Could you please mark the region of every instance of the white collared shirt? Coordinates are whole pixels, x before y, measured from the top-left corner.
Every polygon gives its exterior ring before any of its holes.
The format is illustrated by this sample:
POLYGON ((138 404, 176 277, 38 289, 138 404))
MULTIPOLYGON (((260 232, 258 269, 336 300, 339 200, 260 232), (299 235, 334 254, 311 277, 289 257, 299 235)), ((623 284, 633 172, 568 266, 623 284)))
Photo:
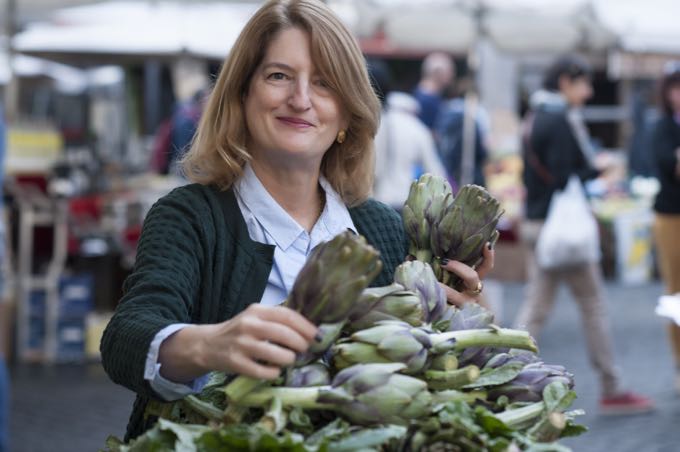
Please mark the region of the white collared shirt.
MULTIPOLYGON (((309 233, 292 218, 274 199, 258 179, 251 166, 247 164, 244 169, 244 174, 234 185, 234 192, 249 233, 250 238, 254 241, 275 246, 273 264, 263 296, 260 303, 273 306, 282 303, 290 292, 298 274, 314 247, 321 243, 329 240, 348 229, 357 232, 347 208, 340 197, 333 189, 325 178, 321 177, 319 183, 325 192, 326 202, 321 215, 309 233)), ((172 334, 189 325, 185 324, 173 324, 158 332, 151 344, 147 356, 144 376, 154 390, 166 400, 175 400, 191 394, 200 392, 207 381, 207 375, 199 378, 187 384, 181 384, 169 381, 161 376, 158 355, 161 343, 172 334)))
POLYGON ((278 305, 283 301, 291 290, 297 275, 306 261, 312 249, 319 244, 329 240, 348 229, 357 232, 345 205, 340 197, 322 176, 319 183, 325 191, 326 201, 325 206, 318 220, 309 233, 292 218, 272 197, 258 179, 250 165, 246 165, 243 177, 233 186, 239 206, 246 223, 250 238, 255 241, 275 246, 273 265, 261 303, 267 305, 278 305))

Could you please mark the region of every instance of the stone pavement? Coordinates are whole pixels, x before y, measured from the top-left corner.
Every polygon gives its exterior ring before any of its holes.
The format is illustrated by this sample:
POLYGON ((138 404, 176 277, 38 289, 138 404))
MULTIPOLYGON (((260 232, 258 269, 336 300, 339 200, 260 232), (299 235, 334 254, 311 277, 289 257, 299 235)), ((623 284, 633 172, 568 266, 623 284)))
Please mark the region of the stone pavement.
MULTIPOLYGON (((595 375, 589 365, 576 306, 565 292, 561 293, 550 321, 539 339, 540 353, 546 362, 563 364, 576 375, 576 388, 579 395, 574 407, 586 409, 587 414, 580 421, 591 428, 584 436, 562 441, 577 452, 663 452, 680 451, 680 399, 673 389, 673 369, 663 321, 654 315, 653 308, 662 290, 659 284, 631 287, 609 284, 607 289, 617 360, 623 374, 626 385, 652 397, 658 405, 656 411, 650 414, 620 417, 602 417, 597 414, 598 389, 595 375)), ((110 382, 98 365, 85 366, 21 367, 11 369, 13 379, 10 432, 13 452, 92 452, 101 449, 107 436, 111 434, 122 437, 133 398, 129 391, 110 382)), ((523 286, 519 284, 502 285, 503 300, 503 323, 509 325, 521 302, 523 286)))

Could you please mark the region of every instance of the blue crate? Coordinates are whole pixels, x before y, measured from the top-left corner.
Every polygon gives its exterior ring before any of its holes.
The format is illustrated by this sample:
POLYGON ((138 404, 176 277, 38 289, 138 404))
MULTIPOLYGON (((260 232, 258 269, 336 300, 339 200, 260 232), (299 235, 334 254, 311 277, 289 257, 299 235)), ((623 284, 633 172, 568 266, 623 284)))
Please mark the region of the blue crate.
MULTIPOLYGON (((58 314, 60 318, 77 317, 82 317, 92 311, 94 303, 93 290, 93 277, 89 274, 83 274, 72 276, 64 276, 60 278, 59 287, 58 314)), ((45 306, 46 292, 43 290, 33 290, 29 296, 29 313, 33 316, 45 316, 45 306)))
MULTIPOLYGON (((86 333, 85 316, 77 317, 73 316, 66 318, 60 318, 57 324, 56 340, 57 340, 56 360, 60 362, 84 360, 85 356, 85 341, 86 333)), ((29 326, 28 349, 33 350, 44 350, 46 329, 44 316, 31 316, 29 326)))

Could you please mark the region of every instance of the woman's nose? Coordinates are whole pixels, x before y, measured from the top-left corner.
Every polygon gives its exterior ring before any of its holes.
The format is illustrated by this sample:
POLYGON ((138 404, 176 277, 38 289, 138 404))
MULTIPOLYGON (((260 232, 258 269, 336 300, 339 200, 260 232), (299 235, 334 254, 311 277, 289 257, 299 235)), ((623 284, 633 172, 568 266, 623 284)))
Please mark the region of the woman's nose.
POLYGON ((289 105, 297 110, 308 110, 311 106, 311 100, 309 91, 310 87, 309 83, 303 80, 297 80, 293 85, 291 94, 289 98, 289 105))

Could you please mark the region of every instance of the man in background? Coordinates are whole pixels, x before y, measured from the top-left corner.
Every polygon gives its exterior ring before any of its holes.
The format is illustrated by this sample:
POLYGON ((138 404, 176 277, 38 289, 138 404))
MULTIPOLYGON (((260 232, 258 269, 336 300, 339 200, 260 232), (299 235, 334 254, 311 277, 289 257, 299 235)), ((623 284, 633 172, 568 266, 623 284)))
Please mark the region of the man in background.
POLYGON ((420 105, 420 111, 418 116, 423 123, 432 131, 443 102, 443 93, 451 84, 455 76, 455 68, 450 56, 444 53, 438 52, 429 54, 424 60, 421 69, 421 80, 413 92, 413 95, 417 100, 420 105))

